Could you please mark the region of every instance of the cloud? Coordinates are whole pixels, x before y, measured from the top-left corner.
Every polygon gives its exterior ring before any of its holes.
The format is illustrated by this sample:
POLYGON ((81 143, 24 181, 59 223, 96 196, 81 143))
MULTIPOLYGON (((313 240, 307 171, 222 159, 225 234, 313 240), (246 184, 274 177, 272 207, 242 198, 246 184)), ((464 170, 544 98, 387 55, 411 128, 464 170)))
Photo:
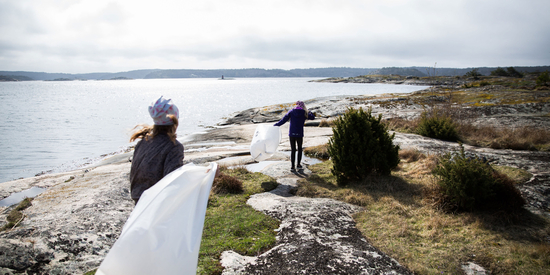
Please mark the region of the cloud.
POLYGON ((550 51, 546 50, 550 40, 550 20, 545 14, 550 8, 550 2, 543 0, 522 1, 518 0, 493 0, 483 1, 463 0, 447 1, 425 0, 391 0, 383 1, 345 0, 341 1, 275 0, 256 1, 248 0, 220 1, 216 0, 194 1, 159 0, 155 2, 141 1, 82 0, 78 1, 34 0, 0 1, 0 70, 34 70, 66 72, 115 71, 149 68, 237 68, 252 67, 289 69, 294 68, 339 66, 358 67, 411 66, 431 66, 435 62, 444 67, 546 65, 550 64, 550 51))

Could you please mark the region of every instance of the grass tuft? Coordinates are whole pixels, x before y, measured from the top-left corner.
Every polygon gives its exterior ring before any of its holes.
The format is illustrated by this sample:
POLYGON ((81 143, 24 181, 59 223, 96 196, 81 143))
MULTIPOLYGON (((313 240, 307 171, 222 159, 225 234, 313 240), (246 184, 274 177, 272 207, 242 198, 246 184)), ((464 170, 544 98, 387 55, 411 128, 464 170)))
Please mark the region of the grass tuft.
POLYGON ((0 227, 0 232, 3 231, 9 230, 13 228, 19 224, 23 219, 24 215, 21 211, 31 206, 32 205, 31 201, 34 199, 30 198, 25 198, 13 209, 10 212, 6 218, 7 222, 1 229, 0 227))
POLYGON ((214 180, 211 191, 216 194, 238 194, 243 192, 243 185, 241 181, 235 177, 227 175, 221 171, 218 176, 214 180))
POLYGON ((327 160, 331 157, 328 153, 328 147, 327 143, 322 145, 306 147, 303 151, 305 155, 316 158, 324 160, 327 160))

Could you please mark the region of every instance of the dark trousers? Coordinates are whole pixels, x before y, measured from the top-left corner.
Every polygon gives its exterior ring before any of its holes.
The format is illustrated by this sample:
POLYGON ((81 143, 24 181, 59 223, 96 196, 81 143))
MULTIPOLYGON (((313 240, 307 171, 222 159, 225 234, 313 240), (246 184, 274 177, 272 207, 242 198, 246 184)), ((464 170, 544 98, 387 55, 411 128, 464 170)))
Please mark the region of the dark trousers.
POLYGON ((297 161, 298 165, 300 165, 302 157, 302 149, 303 137, 289 137, 291 148, 291 167, 294 168, 295 166, 295 158, 296 152, 298 149, 298 154, 297 161))

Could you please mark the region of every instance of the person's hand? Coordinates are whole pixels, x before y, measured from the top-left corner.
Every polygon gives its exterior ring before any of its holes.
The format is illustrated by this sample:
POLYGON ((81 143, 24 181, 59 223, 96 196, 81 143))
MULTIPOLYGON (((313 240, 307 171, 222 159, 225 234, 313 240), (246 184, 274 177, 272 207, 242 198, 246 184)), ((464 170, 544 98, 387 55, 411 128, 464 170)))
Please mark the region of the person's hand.
MULTIPOLYGON (((215 176, 215 178, 219 176, 220 174, 220 170, 218 169, 216 169, 215 176)), ((205 172, 208 173, 209 173, 211 169, 209 169, 205 172)))

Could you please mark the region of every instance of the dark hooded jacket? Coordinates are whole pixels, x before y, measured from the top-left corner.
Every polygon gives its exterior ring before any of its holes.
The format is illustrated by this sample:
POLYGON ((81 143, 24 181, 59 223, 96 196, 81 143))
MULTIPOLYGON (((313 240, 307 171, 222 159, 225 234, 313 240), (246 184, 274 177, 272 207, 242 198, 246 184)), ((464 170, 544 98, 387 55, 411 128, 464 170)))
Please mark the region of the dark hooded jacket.
POLYGON ((184 147, 179 141, 172 142, 168 135, 164 134, 159 134, 148 141, 144 139, 140 140, 135 147, 130 173, 131 191, 131 196, 133 200, 138 200, 143 192, 155 184, 165 176, 183 165, 184 153, 184 147))

